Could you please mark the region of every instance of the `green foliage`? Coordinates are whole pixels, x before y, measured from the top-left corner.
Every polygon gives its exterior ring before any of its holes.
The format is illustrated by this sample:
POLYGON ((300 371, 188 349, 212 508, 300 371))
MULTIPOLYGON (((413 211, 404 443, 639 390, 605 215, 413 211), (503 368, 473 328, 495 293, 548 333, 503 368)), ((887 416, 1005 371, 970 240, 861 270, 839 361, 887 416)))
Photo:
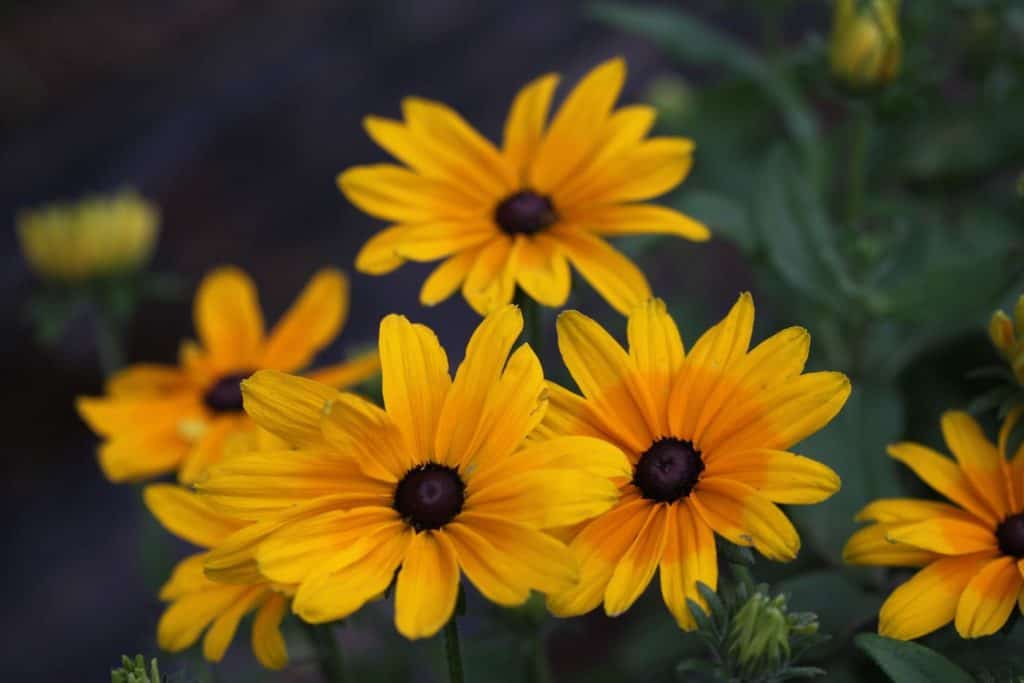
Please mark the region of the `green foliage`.
POLYGON ((160 683, 166 679, 161 677, 156 658, 152 659, 148 668, 143 657, 140 653, 133 660, 127 656, 121 656, 121 666, 116 669, 111 670, 111 683, 160 683))
POLYGON ((894 683, 974 683, 974 678, 943 656, 925 647, 912 642, 899 641, 872 634, 861 634, 856 639, 857 646, 876 662, 894 683))

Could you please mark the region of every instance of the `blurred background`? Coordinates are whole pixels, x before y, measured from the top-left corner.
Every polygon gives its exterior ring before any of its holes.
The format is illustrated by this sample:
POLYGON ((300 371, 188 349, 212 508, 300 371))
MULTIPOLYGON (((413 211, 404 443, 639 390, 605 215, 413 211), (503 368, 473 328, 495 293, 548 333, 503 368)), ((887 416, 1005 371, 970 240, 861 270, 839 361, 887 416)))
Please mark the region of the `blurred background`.
MULTIPOLYGON (((162 209, 162 229, 152 269, 177 275, 164 294, 141 305, 127 330, 128 361, 173 362, 181 339, 192 336, 191 295, 202 273, 221 263, 238 264, 256 279, 268 321, 275 320, 318 267, 332 263, 350 272, 352 309, 345 333, 321 358, 332 361, 375 341, 377 321, 387 312, 399 311, 436 329, 455 362, 477 318, 458 295, 434 310, 419 307, 416 294, 430 267, 410 264, 383 278, 353 273, 354 252, 381 225, 345 202, 333 180, 344 167, 385 159, 361 129, 367 113, 398 116, 401 97, 414 94, 450 103, 492 140, 497 138, 515 90, 537 75, 559 70, 567 83, 614 54, 626 57, 630 71, 623 102, 652 99, 669 112, 661 126, 697 139, 695 177, 680 188, 681 206, 708 223, 716 237, 705 246, 672 239, 621 241, 678 315, 687 340, 725 312, 740 290, 753 289, 758 306, 757 340, 787 324, 805 323, 784 300, 786 280, 757 274, 779 257, 746 238, 747 199, 758 194, 764 141, 792 137, 794 113, 763 109, 756 98, 724 100, 721 90, 742 90, 748 76, 710 49, 705 60, 689 57, 705 48, 658 19, 637 24, 576 2, 436 0, 252 3, 233 0, 34 2, 0 2, 0 212, 10 229, 0 231, 0 362, 7 387, 0 400, 4 429, 2 493, 4 572, 0 679, 41 681, 102 680, 122 653, 156 655, 155 626, 161 607, 154 594, 175 558, 186 552, 143 515, 138 487, 106 483, 94 461, 95 440, 73 411, 74 396, 101 392, 88 316, 73 318, 50 345, 39 345, 25 307, 37 283, 24 264, 13 227, 18 209, 131 186, 162 209), (724 79, 702 109, 695 87, 724 79), (716 135, 729 126, 744 133, 742 144, 716 135)), ((1011 295, 1021 271, 999 267, 1000 279, 964 308, 942 296, 930 299, 928 282, 955 285, 985 274, 969 267, 919 283, 911 305, 939 307, 942 320, 958 319, 912 348, 886 379, 901 388, 891 432, 933 438, 939 409, 968 401, 965 371, 998 361, 983 335, 987 314, 1011 295)), ((625 680, 666 676, 688 648, 653 589, 628 615, 613 621, 597 615, 545 627, 554 679, 625 680)), ((773 2, 770 24, 738 3, 685 2, 687 15, 729 36, 730 44, 777 52, 798 75, 815 68, 826 79, 823 46, 830 24, 826 2, 773 2)), ((392 633, 387 606, 375 606, 349 621, 341 636, 355 670, 387 680, 436 681, 441 663, 438 642, 406 643, 392 633)), ((525 653, 536 646, 530 615, 500 615, 471 599, 464 643, 471 681, 486 671, 526 681, 525 653), (501 632, 521 633, 511 650, 501 632)), ((1003 263, 1009 236, 1021 226, 1008 180, 1020 159, 1020 135, 1002 137, 998 169, 962 192, 1004 192, 1012 209, 974 264, 1003 263)), ((319 680, 300 638, 291 639, 295 664, 281 677, 255 670, 244 626, 220 670, 220 680, 319 680)), ((834 151, 824 136, 844 125, 843 105, 833 93, 818 93, 803 105, 820 127, 820 149, 834 151)), ((173 681, 215 680, 195 655, 160 658, 173 681)), ((624 324, 583 285, 570 302, 622 331, 624 324)), ((943 81, 951 101, 974 101, 961 81, 943 81)), ((890 350, 909 343, 904 327, 886 331, 890 350)), ((562 373, 552 342, 546 352, 549 375, 562 373)), ((911 192, 949 192, 924 180, 911 192)), ((833 591, 837 585, 819 575, 814 590, 833 591)), ((826 548, 809 568, 828 567, 826 548)), ((772 569, 759 565, 758 576, 772 580, 772 569)), ((886 182, 906 188, 893 171, 886 182)), ((887 253, 885 240, 869 247, 887 253)), ((870 432, 867 422, 849 429, 870 432)))

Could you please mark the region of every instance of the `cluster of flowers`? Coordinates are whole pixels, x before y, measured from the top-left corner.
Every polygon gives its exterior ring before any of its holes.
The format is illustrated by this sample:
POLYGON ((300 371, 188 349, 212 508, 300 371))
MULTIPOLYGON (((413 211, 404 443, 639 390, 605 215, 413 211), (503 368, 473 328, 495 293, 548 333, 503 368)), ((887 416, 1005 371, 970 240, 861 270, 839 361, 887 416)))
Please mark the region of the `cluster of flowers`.
MULTIPOLYGON (((342 619, 393 589, 396 629, 409 639, 433 635, 453 617, 462 574, 491 602, 512 607, 539 590, 553 615, 569 618, 602 606, 611 617, 627 611, 658 573, 665 604, 683 630, 697 627, 687 601, 708 607, 698 584, 717 588, 716 535, 781 562, 797 557, 800 536, 777 504, 811 504, 827 499, 841 484, 832 469, 788 450, 826 425, 841 410, 851 390, 849 379, 837 372, 804 372, 811 338, 802 327, 787 328, 751 347, 755 304, 743 293, 726 316, 686 350, 676 325, 637 267, 601 237, 657 232, 702 241, 710 235, 702 224, 667 208, 643 203, 679 185, 691 167, 693 143, 682 138, 647 138, 656 113, 648 106, 614 107, 626 75, 622 60, 610 60, 586 75, 547 122, 558 76, 546 75, 526 86, 514 100, 499 150, 446 105, 414 98, 403 101, 403 122, 367 117, 369 135, 402 163, 355 167, 338 176, 341 192, 367 213, 394 223, 367 242, 355 260, 358 271, 388 273, 407 261, 442 261, 422 286, 421 301, 430 306, 459 291, 482 318, 454 375, 434 331, 394 313, 382 319, 377 351, 344 364, 299 374, 338 333, 347 311, 347 281, 335 270, 321 271, 267 336, 252 281, 236 268, 220 268, 204 280, 194 301, 198 343, 184 343, 179 366, 135 365, 112 377, 104 397, 79 399, 79 412, 103 441, 98 455, 103 471, 112 481, 137 481, 176 471, 181 485, 157 482, 144 489, 147 506, 169 530, 205 550, 180 562, 160 594, 170 604, 157 626, 160 646, 175 652, 202 640, 206 658, 221 659, 243 616, 256 610, 252 634, 254 653, 266 667, 279 668, 288 660, 279 625, 288 608, 310 624, 342 619), (511 302, 517 290, 546 306, 563 306, 570 292, 570 264, 617 310, 627 316, 626 349, 594 320, 574 310, 557 317, 558 350, 580 393, 547 381, 534 348, 522 343, 523 315, 511 302), (383 408, 346 390, 381 371, 383 408)), ((876 523, 851 538, 846 557, 856 563, 926 567, 892 595, 881 612, 882 633, 914 638, 954 619, 964 636, 988 634, 1003 624, 1024 584, 1016 560, 1024 554, 1024 451, 1007 463, 1005 443, 1018 415, 1007 421, 997 449, 966 414, 953 413, 942 422, 957 464, 917 444, 895 444, 890 452, 963 509, 935 502, 901 500, 873 502, 860 516, 876 523)))

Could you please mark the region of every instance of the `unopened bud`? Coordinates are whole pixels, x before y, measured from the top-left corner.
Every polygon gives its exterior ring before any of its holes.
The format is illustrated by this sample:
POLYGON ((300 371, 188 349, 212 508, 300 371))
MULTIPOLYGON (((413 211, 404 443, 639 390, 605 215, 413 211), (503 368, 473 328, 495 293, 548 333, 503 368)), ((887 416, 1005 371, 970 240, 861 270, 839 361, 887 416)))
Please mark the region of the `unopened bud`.
POLYGON ((834 7, 833 27, 830 48, 830 62, 833 75, 847 87, 857 90, 879 87, 893 80, 899 74, 902 58, 902 44, 899 22, 900 0, 836 0, 834 7))

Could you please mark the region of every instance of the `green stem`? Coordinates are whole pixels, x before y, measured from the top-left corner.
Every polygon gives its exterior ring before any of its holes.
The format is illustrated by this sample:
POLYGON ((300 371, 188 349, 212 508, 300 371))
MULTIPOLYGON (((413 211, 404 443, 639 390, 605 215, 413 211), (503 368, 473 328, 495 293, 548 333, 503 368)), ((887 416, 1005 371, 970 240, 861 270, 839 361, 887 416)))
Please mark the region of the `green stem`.
POLYGON ((343 657, 340 647, 334 635, 332 623, 317 625, 305 624, 308 636, 315 649, 322 673, 327 683, 346 683, 347 679, 343 657))
POLYGON ((94 326, 95 344, 100 367, 104 377, 108 378, 124 366, 124 356, 121 341, 121 331, 108 314, 101 310, 95 312, 94 326))
POLYGON ((521 289, 517 288, 515 294, 514 303, 519 306, 524 318, 524 341, 529 344, 536 354, 542 359, 545 342, 543 328, 543 312, 540 305, 521 289))
POLYGON ((854 105, 852 127, 847 170, 847 182, 845 216, 848 229, 857 229, 861 220, 864 202, 867 166, 867 161, 871 124, 871 114, 869 105, 861 103, 854 105))
POLYGON ((533 683, 551 683, 552 679, 552 675, 547 657, 543 633, 538 629, 534 642, 533 655, 533 683))
POLYGON ((448 666, 450 683, 463 683, 464 679, 462 659, 457 624, 456 617, 453 613, 452 617, 444 628, 446 657, 448 666))

